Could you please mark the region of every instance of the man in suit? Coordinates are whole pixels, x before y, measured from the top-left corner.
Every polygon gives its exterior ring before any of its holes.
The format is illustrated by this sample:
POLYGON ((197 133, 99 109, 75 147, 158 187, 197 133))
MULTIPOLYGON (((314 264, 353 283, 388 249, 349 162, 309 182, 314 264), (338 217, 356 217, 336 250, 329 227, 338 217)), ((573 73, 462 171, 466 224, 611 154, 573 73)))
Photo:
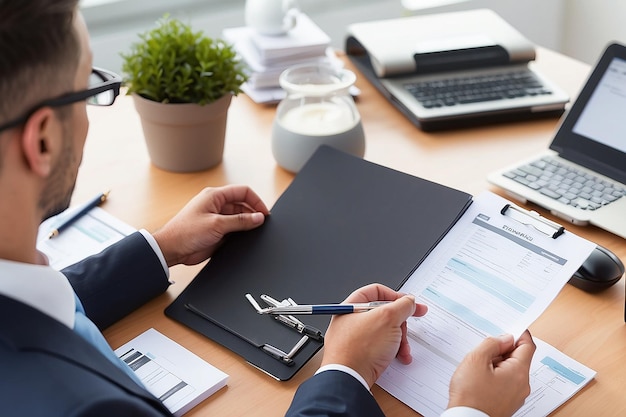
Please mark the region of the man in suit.
MULTIPOLYGON (((138 231, 99 254, 59 272, 45 265, 45 257, 35 249, 39 222, 67 208, 71 197, 87 133, 86 100, 96 97, 111 105, 119 84, 109 73, 91 70, 92 59, 87 30, 75 0, 0 0, 0 185, 0 314, 0 368, 2 372, 0 395, 5 415, 36 416, 96 416, 101 415, 168 416, 168 410, 146 391, 127 366, 117 358, 99 331, 168 289, 168 267, 178 264, 195 264, 209 258, 225 234, 259 227, 270 212, 258 196, 245 186, 229 186, 203 190, 157 232, 138 231)), ((347 301, 398 300, 371 312, 334 318, 328 331, 322 369, 299 389, 288 415, 382 415, 368 389, 395 356, 405 363, 411 359, 406 338, 406 318, 427 312, 413 299, 376 284, 354 292, 347 301)), ((508 339, 489 339, 461 364, 451 384, 451 401, 452 411, 485 412, 492 416, 505 415, 518 407, 528 391, 528 369, 534 346, 527 334, 515 345, 508 339)))
POLYGON ((74 186, 88 128, 85 100, 95 97, 112 102, 120 84, 106 73, 92 71, 92 57, 87 29, 77 6, 78 0, 0 0, 0 195, 0 314, 0 368, 2 372, 0 395, 4 416, 89 416, 102 415, 163 416, 170 413, 159 401, 147 392, 129 368, 115 356, 100 331, 168 288, 168 267, 177 264, 195 264, 208 258, 226 233, 254 228, 262 224, 269 210, 256 194, 244 186, 230 186, 203 190, 161 229, 152 234, 142 229, 102 252, 60 273, 45 265, 45 257, 36 250, 38 227, 41 221, 67 208, 74 186))

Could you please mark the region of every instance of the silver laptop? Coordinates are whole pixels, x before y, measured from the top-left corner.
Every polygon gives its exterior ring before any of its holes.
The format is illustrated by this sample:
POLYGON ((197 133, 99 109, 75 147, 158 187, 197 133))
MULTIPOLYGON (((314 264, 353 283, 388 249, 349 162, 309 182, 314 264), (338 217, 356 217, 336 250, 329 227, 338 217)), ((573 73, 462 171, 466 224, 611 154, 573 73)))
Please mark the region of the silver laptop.
POLYGON ((626 46, 615 43, 607 47, 572 107, 563 118, 548 150, 534 158, 492 173, 487 177, 490 182, 506 190, 512 197, 525 202, 529 201, 548 209, 555 215, 573 224, 582 225, 593 224, 626 239, 626 137, 626 46))
POLYGON ((535 59, 535 47, 531 42, 489 8, 468 11, 434 14, 353 24, 349 26, 346 47, 348 56, 368 79, 399 109, 424 131, 502 120, 561 115, 569 98, 567 94, 535 70, 528 64, 535 59))

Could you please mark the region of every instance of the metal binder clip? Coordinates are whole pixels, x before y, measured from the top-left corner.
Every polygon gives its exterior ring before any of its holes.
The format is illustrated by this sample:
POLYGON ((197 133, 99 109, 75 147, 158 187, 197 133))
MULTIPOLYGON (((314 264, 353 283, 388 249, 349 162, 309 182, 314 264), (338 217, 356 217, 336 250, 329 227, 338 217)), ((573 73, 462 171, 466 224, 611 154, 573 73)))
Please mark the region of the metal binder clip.
POLYGON ((534 211, 528 211, 507 203, 501 210, 501 215, 506 215, 520 223, 534 228, 538 231, 554 239, 564 233, 565 228, 559 224, 543 217, 538 213, 534 211))
MULTIPOLYGON (((274 319, 287 326, 294 329, 300 333, 307 336, 312 339, 319 341, 323 341, 323 335, 321 331, 313 326, 304 323, 293 315, 273 315, 274 319)), ((266 294, 261 294, 261 299, 269 305, 275 307, 281 306, 298 305, 290 297, 282 301, 279 301, 266 294)), ((264 309, 260 306, 252 295, 248 293, 245 296, 258 313, 264 309)))
POLYGON ((289 366, 293 365, 293 357, 299 352, 309 339, 305 334, 294 346, 290 351, 291 352, 286 353, 280 349, 273 346, 269 344, 264 344, 262 347, 263 350, 271 356, 283 362, 289 366))
MULTIPOLYGON (((289 366, 293 365, 293 358, 305 345, 309 339, 314 339, 319 341, 323 341, 323 336, 321 331, 312 326, 306 325, 292 315, 274 315, 274 319, 290 328, 294 329, 298 332, 303 335, 297 343, 293 346, 291 350, 287 353, 276 347, 266 343, 262 347, 263 351, 267 353, 271 356, 289 366)), ((298 305, 290 298, 279 301, 267 295, 263 294, 260 298, 267 304, 275 307, 279 306, 298 305)), ((263 309, 250 293, 244 295, 257 312, 261 312, 263 309)))

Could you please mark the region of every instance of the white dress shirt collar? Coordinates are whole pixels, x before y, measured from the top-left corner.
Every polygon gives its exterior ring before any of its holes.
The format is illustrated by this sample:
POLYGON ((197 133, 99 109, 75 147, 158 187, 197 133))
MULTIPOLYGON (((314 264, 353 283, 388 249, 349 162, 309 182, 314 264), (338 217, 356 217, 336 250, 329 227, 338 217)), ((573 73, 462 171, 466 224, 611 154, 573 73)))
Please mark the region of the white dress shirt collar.
POLYGON ((10 261, 0 259, 0 294, 19 301, 36 309, 64 324, 70 328, 74 328, 75 312, 75 296, 74 291, 66 277, 61 273, 48 266, 44 266, 10 261))

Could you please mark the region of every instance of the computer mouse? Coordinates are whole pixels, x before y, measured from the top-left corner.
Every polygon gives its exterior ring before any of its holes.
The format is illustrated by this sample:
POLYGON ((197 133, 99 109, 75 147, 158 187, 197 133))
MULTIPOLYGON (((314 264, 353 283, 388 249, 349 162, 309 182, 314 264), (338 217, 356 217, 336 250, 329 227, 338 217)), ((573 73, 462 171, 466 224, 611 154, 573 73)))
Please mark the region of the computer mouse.
POLYGON ((609 250, 597 244, 597 246, 570 279, 569 283, 576 287, 589 292, 596 292, 607 288, 618 282, 624 274, 625 270, 624 265, 620 259, 613 253, 609 250))

